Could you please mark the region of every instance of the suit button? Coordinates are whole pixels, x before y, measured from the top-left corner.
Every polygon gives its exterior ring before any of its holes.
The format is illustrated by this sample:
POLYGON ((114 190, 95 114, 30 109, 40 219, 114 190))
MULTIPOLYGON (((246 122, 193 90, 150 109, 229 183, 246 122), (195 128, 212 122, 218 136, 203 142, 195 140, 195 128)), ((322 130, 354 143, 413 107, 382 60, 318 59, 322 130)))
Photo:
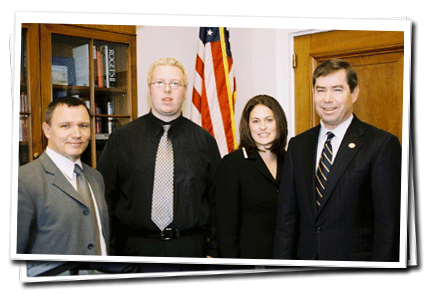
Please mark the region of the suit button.
POLYGON ((319 227, 318 225, 316 228, 316 233, 320 233, 321 229, 320 225, 319 227))
POLYGON ((89 215, 90 211, 88 209, 85 209, 84 208, 83 213, 85 216, 89 215))
POLYGON ((94 247, 94 245, 90 243, 91 244, 87 244, 89 245, 87 246, 89 250, 92 250, 94 247))

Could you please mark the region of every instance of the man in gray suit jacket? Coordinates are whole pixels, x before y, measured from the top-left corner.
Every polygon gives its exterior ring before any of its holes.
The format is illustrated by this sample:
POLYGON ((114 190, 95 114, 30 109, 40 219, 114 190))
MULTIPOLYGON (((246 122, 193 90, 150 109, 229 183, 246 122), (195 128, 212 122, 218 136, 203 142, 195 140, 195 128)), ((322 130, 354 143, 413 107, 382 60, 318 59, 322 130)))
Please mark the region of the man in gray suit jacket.
POLYGON ((44 153, 37 159, 19 168, 18 199, 17 240, 17 253, 30 254, 103 255, 107 254, 106 242, 109 238, 109 224, 107 207, 104 197, 104 183, 101 174, 87 165, 81 162, 80 157, 88 145, 91 133, 90 128, 90 113, 83 101, 77 98, 67 97, 54 100, 47 108, 43 124, 43 131, 48 140, 48 146, 44 153), (76 170, 76 164, 80 167, 88 183, 90 193, 87 200, 84 193, 79 193, 76 188, 81 184, 77 181, 80 172, 76 170))

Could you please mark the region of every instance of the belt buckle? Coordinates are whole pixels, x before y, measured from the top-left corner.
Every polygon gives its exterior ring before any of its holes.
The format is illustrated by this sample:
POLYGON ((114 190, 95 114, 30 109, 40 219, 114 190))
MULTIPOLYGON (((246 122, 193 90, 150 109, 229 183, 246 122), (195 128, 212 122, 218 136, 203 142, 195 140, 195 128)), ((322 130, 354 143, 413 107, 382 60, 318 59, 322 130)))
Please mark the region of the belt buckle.
POLYGON ((164 240, 170 240, 176 238, 176 229, 173 229, 168 227, 161 231, 161 239, 164 240))

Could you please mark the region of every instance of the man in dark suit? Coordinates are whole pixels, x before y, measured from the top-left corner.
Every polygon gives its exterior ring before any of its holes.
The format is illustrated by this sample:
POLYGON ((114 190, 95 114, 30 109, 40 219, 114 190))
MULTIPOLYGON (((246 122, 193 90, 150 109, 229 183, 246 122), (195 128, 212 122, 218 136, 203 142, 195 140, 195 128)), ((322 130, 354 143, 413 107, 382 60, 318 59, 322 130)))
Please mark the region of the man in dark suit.
POLYGON ((288 148, 281 183, 278 206, 274 253, 274 257, 280 259, 363 261, 399 261, 400 205, 401 173, 401 147, 398 138, 391 134, 360 121, 353 113, 353 105, 358 98, 359 90, 356 73, 347 62, 335 59, 326 61, 315 70, 313 77, 313 87, 315 107, 321 119, 321 124, 291 139, 288 148))
POLYGON ((43 131, 48 140, 48 147, 39 158, 19 168, 17 235, 17 253, 30 254, 104 255, 106 255, 109 236, 108 208, 104 196, 104 183, 101 174, 87 165, 81 162, 80 157, 88 145, 91 134, 90 129, 90 114, 84 102, 78 98, 67 97, 54 100, 47 108, 43 125, 43 131), (80 187, 89 187, 89 193, 80 193, 80 187), (81 182, 83 173, 88 183, 81 182))

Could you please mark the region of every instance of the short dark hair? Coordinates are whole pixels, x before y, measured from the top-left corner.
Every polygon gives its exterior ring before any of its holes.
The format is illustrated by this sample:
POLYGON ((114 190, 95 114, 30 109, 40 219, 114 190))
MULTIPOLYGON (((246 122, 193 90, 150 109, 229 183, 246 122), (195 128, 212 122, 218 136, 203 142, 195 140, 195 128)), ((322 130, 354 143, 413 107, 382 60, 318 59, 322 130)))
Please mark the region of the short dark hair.
POLYGON ((45 111, 44 120, 47 124, 51 123, 52 116, 54 111, 56 107, 63 104, 69 106, 67 107, 76 106, 80 106, 80 105, 84 106, 89 116, 90 119, 92 117, 91 116, 90 112, 85 103, 82 99, 71 96, 67 96, 65 97, 57 98, 55 99, 51 102, 50 103, 45 111))
POLYGON ((348 62, 340 59, 331 59, 325 61, 318 66, 314 72, 313 77, 313 89, 316 83, 316 79, 322 76, 326 76, 335 72, 339 70, 344 69, 346 72, 347 81, 351 92, 355 89, 358 84, 358 80, 357 75, 355 71, 348 62))
POLYGON ((261 94, 253 97, 247 103, 244 107, 240 123, 240 141, 239 148, 244 148, 248 151, 252 151, 259 150, 254 140, 251 135, 249 124, 250 114, 254 107, 258 105, 262 105, 266 106, 272 110, 276 121, 277 129, 277 133, 276 138, 270 147, 270 151, 283 157, 284 157, 285 153, 285 149, 287 141, 287 136, 288 132, 287 121, 284 111, 278 101, 274 98, 268 95, 261 94))

